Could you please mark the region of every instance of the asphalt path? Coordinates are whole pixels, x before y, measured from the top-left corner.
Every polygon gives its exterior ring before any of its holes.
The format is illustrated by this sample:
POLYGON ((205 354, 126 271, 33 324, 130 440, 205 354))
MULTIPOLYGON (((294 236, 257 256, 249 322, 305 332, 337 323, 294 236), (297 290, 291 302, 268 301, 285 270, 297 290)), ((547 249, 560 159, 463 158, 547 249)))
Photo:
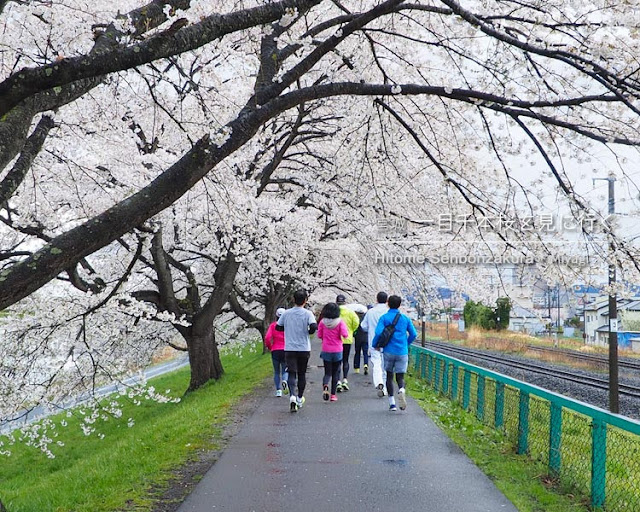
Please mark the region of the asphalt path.
POLYGON ((323 369, 316 366, 321 363, 316 349, 311 356, 305 406, 297 413, 289 412, 289 397, 267 396, 230 443, 220 458, 179 508, 178 512, 242 511, 271 512, 346 512, 355 511, 378 512, 418 511, 425 512, 517 512, 516 508, 435 424, 409 396, 407 411, 389 412, 387 398, 378 398, 368 375, 351 374, 349 380, 351 391, 339 394, 337 402, 323 402, 321 395, 323 369))

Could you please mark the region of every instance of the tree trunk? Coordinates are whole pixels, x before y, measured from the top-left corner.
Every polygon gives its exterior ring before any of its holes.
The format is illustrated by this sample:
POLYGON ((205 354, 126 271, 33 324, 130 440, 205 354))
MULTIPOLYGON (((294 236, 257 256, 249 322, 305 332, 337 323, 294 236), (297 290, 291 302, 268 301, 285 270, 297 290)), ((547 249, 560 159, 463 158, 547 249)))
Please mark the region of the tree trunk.
POLYGON ((262 322, 261 326, 257 327, 261 335, 262 339, 263 355, 267 352, 265 341, 265 337, 268 329, 270 325, 275 319, 275 311, 276 307, 272 303, 271 301, 267 300, 265 306, 265 313, 262 322))
POLYGON ((266 352, 266 348, 264 344, 264 337, 269 326, 275 319, 275 313, 277 309, 285 306, 285 300, 288 289, 280 284, 274 286, 270 286, 270 290, 265 297, 265 311, 262 323, 263 332, 261 331, 263 342, 263 353, 266 352))
POLYGON ((195 390, 199 388, 211 380, 218 380, 224 372, 215 338, 213 325, 201 326, 195 323, 184 336, 188 347, 188 351, 191 370, 191 377, 189 387, 187 392, 195 390))

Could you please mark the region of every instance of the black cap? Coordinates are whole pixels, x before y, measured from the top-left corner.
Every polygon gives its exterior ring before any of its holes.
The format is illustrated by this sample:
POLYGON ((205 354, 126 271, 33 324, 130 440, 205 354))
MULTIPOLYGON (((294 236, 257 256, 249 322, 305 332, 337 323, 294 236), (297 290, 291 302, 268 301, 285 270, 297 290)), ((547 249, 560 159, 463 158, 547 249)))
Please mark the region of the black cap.
POLYGON ((345 304, 346 302, 346 298, 344 295, 340 294, 336 296, 336 303, 340 305, 341 304, 345 304))

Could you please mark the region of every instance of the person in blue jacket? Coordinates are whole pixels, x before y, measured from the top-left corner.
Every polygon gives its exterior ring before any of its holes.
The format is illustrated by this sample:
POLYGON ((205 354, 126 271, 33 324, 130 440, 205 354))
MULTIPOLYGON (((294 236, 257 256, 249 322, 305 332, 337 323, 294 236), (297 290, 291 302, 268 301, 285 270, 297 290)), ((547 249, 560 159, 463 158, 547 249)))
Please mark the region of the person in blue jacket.
POLYGON ((396 295, 391 295, 387 302, 389 309, 380 319, 377 325, 372 345, 376 350, 383 350, 384 367, 386 374, 386 385, 389 398, 389 410, 393 412, 397 410, 394 394, 394 388, 393 384, 394 374, 398 385, 398 405, 401 410, 405 410, 407 404, 404 377, 408 367, 408 347, 417 336, 417 332, 411 320, 405 315, 398 311, 401 304, 401 298, 396 295), (395 325, 395 329, 388 344, 382 349, 377 346, 378 339, 386 326, 391 325, 397 315, 400 315, 395 325))

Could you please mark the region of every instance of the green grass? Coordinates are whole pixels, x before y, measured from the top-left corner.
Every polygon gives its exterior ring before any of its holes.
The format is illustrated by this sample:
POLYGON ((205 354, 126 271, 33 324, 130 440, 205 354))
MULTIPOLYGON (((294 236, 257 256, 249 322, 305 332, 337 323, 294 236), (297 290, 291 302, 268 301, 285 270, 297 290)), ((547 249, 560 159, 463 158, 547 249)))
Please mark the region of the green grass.
MULTIPOLYGON (((78 418, 69 418, 69 427, 56 429, 59 435, 56 439, 64 442, 64 447, 54 446, 55 459, 48 459, 36 448, 19 444, 13 445, 11 457, 0 457, 0 499, 10 512, 85 511, 150 510, 154 495, 166 487, 174 469, 197 456, 198 451, 220 448, 222 442, 221 433, 233 405, 262 382, 271 372, 270 358, 245 348, 242 358, 232 355, 223 356, 224 375, 221 379, 183 397, 179 403, 144 402, 139 407, 127 402, 121 418, 96 423, 97 430, 105 435, 103 440, 94 435, 84 436, 78 427, 78 418), (130 416, 136 421, 133 427, 126 426, 130 416)), ((172 396, 181 396, 189 384, 189 369, 185 368, 153 380, 151 384, 160 392, 170 388, 172 396)))
MULTIPOLYGON (((606 432, 606 449, 599 449, 594 458, 606 464, 605 506, 608 512, 628 512, 640 510, 640 435, 608 425, 606 432)), ((557 490, 572 497, 573 502, 588 503, 591 499, 592 433, 592 417, 564 407, 562 411, 559 475, 553 480, 557 490)), ((478 394, 480 378, 478 374, 458 371, 457 400, 463 400, 463 375, 469 375, 469 401, 467 413, 470 420, 479 422, 490 432, 495 432, 508 449, 515 450, 519 434, 519 407, 520 393, 518 388, 508 385, 504 389, 503 425, 499 432, 494 430, 496 420, 495 413, 496 380, 485 377, 484 412, 480 422, 478 415, 478 394)), ((528 430, 528 461, 540 468, 539 480, 544 479, 549 470, 550 402, 531 394, 529 401, 528 430)), ((434 365, 428 364, 420 368, 428 380, 438 378, 438 389, 444 389, 443 369, 440 361, 438 373, 433 370, 434 365)), ((441 394, 440 398, 455 410, 459 409, 441 394)), ((451 374, 448 386, 454 385, 451 374)), ((459 408, 461 415, 466 413, 459 408)))
POLYGON ((482 424, 475 417, 445 397, 439 396, 423 381, 413 378, 409 382, 410 393, 418 402, 425 411, 436 423, 498 487, 511 501, 520 512, 585 512, 589 510, 586 504, 578 502, 570 495, 560 495, 561 488, 554 490, 548 479, 544 478, 547 472, 544 465, 525 456, 516 455, 510 442, 503 434, 482 424))

